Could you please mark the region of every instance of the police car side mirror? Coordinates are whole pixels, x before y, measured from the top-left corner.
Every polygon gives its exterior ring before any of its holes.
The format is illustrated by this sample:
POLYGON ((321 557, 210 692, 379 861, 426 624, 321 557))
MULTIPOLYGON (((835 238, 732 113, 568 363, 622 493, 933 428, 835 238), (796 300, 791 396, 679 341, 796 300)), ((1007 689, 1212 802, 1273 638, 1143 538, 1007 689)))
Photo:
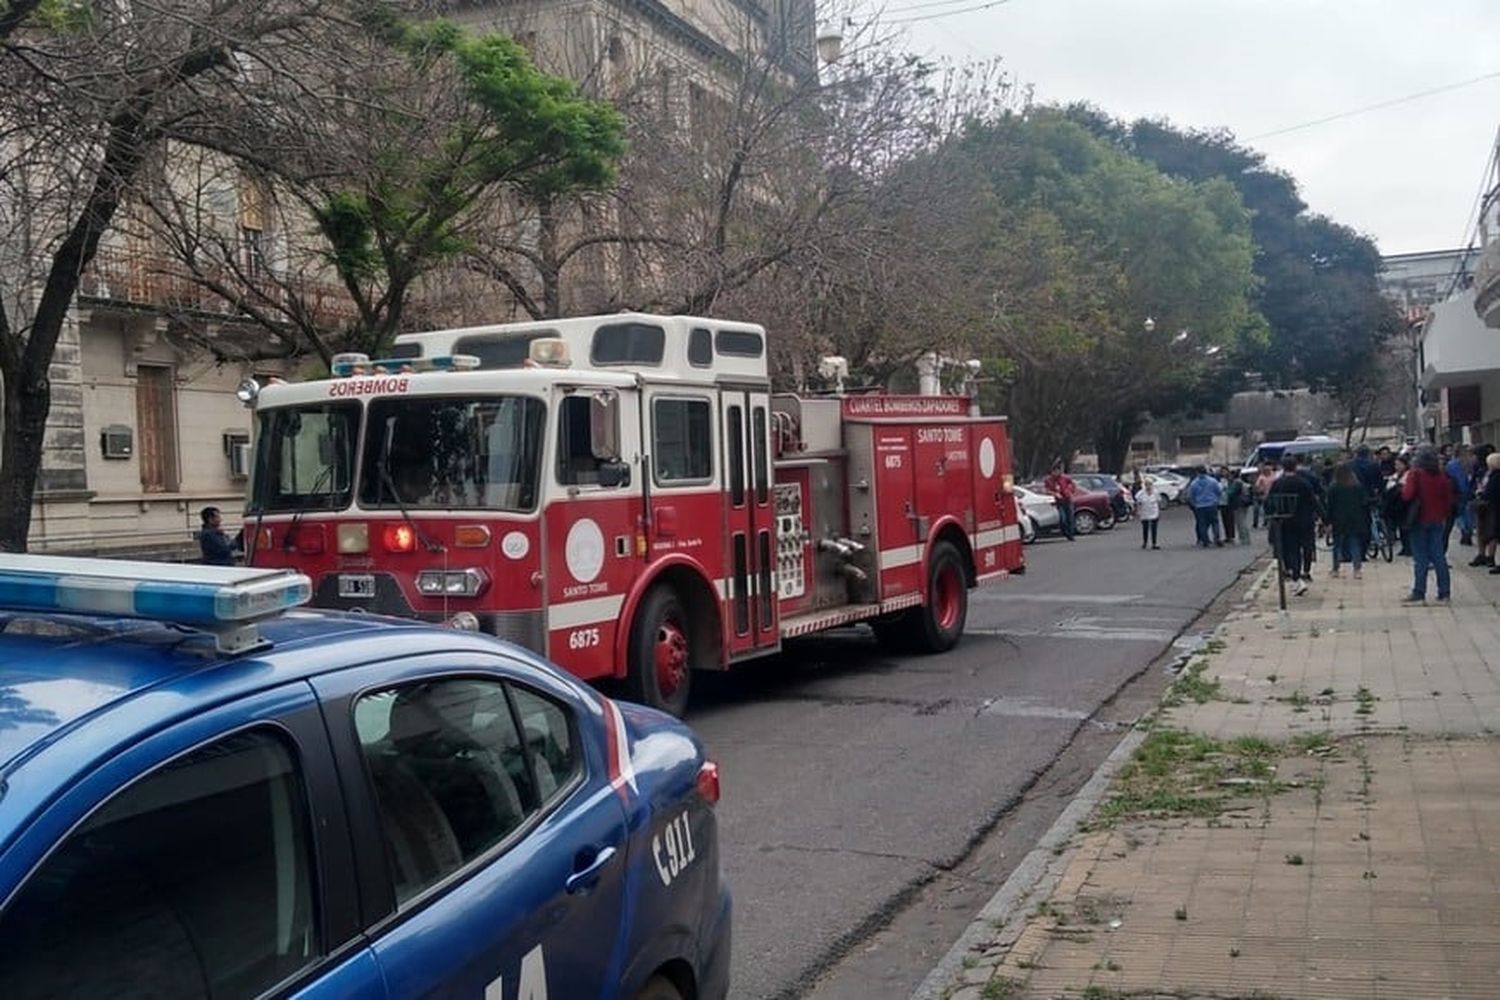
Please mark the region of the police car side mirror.
POLYGON ((620 455, 620 402, 618 393, 606 390, 590 396, 590 444, 593 457, 603 462, 618 462, 620 455))
POLYGON ((631 471, 629 464, 617 459, 612 459, 599 462, 597 469, 598 482, 601 487, 614 488, 630 485, 631 471))

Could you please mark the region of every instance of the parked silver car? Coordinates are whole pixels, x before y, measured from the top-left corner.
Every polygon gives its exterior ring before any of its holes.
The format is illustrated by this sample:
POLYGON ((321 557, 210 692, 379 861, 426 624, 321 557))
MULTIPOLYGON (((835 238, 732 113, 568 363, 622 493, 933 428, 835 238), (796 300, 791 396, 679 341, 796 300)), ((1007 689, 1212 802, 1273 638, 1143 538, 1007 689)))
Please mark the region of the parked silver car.
POLYGON ((1049 495, 1036 492, 1025 487, 1016 486, 1015 493, 1019 511, 1018 517, 1022 522, 1023 539, 1028 542, 1034 541, 1035 537, 1043 533, 1060 530, 1060 515, 1057 508, 1055 498, 1049 495))

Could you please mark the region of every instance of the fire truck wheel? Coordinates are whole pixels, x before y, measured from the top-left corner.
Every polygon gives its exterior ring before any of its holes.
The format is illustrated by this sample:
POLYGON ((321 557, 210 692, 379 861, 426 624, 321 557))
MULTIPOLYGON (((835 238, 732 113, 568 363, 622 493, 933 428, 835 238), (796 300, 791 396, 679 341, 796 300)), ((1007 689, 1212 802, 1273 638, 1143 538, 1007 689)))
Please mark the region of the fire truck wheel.
POLYGON ((962 559, 956 547, 949 542, 941 541, 934 546, 929 563, 929 573, 926 604, 909 610, 889 619, 873 622, 877 636, 884 645, 897 650, 930 653, 944 652, 954 647, 962 636, 967 616, 968 587, 962 559))
POLYGON ((686 709, 691 683, 692 639, 685 610, 675 591, 670 586, 657 586, 646 595, 636 612, 632 629, 626 690, 628 698, 680 717, 686 709))

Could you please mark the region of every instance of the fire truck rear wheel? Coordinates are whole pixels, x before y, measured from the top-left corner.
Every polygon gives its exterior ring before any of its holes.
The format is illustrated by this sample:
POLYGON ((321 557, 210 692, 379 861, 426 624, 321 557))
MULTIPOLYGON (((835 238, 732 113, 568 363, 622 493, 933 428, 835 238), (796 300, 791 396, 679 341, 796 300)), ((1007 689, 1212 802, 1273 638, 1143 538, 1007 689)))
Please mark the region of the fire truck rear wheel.
POLYGON ((883 644, 898 650, 931 653, 944 652, 954 647, 962 637, 967 615, 968 585, 962 558, 957 548, 950 542, 940 541, 933 547, 929 562, 926 604, 886 620, 875 621, 874 626, 878 637, 883 644))
POLYGON ((693 643, 687 613, 675 591, 670 586, 658 586, 647 593, 636 612, 630 640, 626 694, 628 698, 680 717, 685 712, 691 686, 693 643))

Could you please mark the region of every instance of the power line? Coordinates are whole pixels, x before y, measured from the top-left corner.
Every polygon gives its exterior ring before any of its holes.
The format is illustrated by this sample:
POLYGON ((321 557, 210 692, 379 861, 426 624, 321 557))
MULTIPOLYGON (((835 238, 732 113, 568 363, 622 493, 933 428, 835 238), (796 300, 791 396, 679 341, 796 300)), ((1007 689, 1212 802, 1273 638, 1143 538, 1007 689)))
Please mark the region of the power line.
POLYGON ((1358 108, 1352 109, 1309 121, 1248 137, 1245 141, 1253 141, 1281 135, 1386 108, 1418 100, 1470 86, 1477 83, 1500 77, 1500 70, 1467 79, 1358 108))
POLYGON ((975 0, 925 0, 921 2, 905 4, 892 7, 884 7, 880 9, 880 14, 904 14, 909 12, 941 7, 953 6, 963 4, 972 4, 975 0))
POLYGON ((1485 196, 1493 168, 1500 165, 1500 133, 1497 133, 1496 139, 1486 160, 1479 184, 1479 188, 1464 227, 1463 237, 1459 245, 1462 249, 1451 276, 1444 298, 1451 296, 1468 269, 1468 259, 1476 241, 1485 196))
MULTIPOLYGON (((882 22, 886 24, 907 24, 916 23, 994 8, 1011 2, 1011 0, 990 0, 981 4, 904 18, 897 18, 882 22)), ((917 9, 914 7, 906 9, 917 9)))

